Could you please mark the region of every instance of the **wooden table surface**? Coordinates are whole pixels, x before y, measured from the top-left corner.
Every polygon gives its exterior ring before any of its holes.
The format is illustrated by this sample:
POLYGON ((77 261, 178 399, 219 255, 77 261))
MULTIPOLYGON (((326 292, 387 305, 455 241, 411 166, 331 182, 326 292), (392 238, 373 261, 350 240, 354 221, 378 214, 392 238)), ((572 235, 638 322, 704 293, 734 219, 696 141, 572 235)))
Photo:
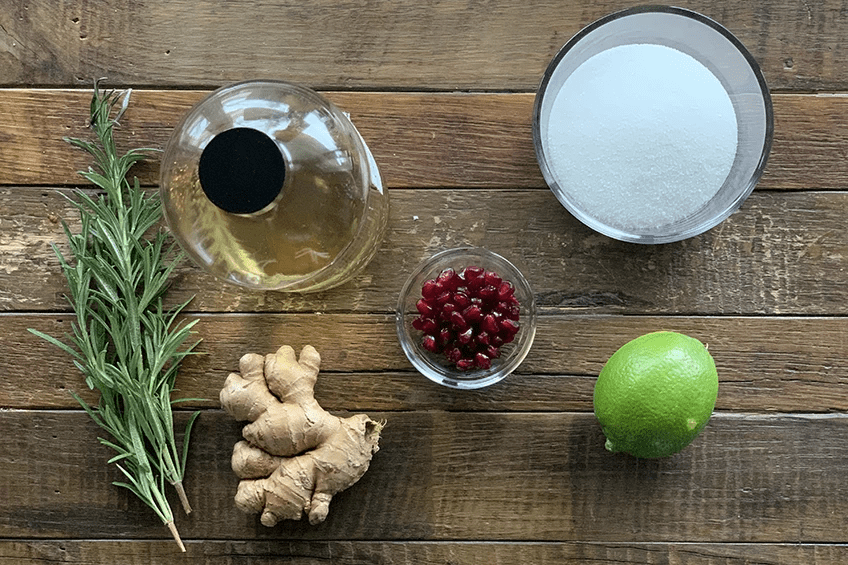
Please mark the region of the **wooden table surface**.
MULTIPOLYGON (((0 0, 0 395, 0 563, 395 564, 840 564, 848 562, 848 416, 848 229, 848 41, 848 9, 842 0, 699 0, 678 3, 718 20, 740 38, 760 64, 774 97, 775 139, 767 170, 755 192, 732 217, 703 235, 677 243, 647 247, 618 242, 590 231, 561 207, 544 184, 533 154, 530 120, 535 88, 554 53, 583 26, 632 2, 414 0, 380 1, 0 0), (188 264, 180 265, 169 297, 173 304, 190 297, 205 355, 188 360, 176 381, 182 396, 204 398, 189 457, 187 490, 196 512, 176 519, 188 551, 181 555, 156 516, 126 491, 109 484, 120 476, 96 438, 101 433, 68 392, 96 401, 66 355, 25 331, 32 327, 60 337, 71 326, 65 284, 50 244, 65 245, 60 220, 75 217, 63 194, 82 183, 75 171, 89 165, 87 156, 61 141, 63 136, 84 136, 93 78, 110 87, 135 89, 118 137, 120 147, 162 146, 187 108, 218 86, 245 79, 284 79, 320 90, 352 116, 380 166, 391 197, 389 228, 377 256, 358 278, 338 289, 311 295, 250 292, 222 285, 188 264), (316 397, 332 412, 365 412, 387 422, 380 447, 365 478, 335 499, 325 524, 290 523, 267 529, 231 503, 237 483, 228 460, 241 428, 217 406, 218 390, 242 354, 309 343, 324 357, 316 397), (534 347, 516 375, 481 392, 459 392, 431 383, 414 371, 396 341, 392 312, 401 284, 415 264, 439 249, 470 244, 501 252, 524 267, 541 310, 534 347), (707 342, 719 368, 720 386, 716 412, 701 437, 668 460, 644 460, 608 453, 592 411, 593 382, 608 356, 632 337, 659 329, 678 330, 707 342)), ((152 189, 159 178, 156 160, 138 166, 134 173, 152 189)))

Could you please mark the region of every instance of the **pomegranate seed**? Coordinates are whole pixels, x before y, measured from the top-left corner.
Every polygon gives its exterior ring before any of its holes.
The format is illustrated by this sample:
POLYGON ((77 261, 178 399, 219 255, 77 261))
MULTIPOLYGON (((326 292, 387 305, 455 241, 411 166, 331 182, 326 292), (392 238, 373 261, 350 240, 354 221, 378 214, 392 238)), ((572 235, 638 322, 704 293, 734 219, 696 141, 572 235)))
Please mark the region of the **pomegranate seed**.
POLYGON ((437 343, 435 338, 431 335, 425 335, 422 339, 422 347, 427 350, 436 353, 438 353, 441 349, 437 343))
POLYGON ((475 323, 479 321, 483 318, 483 313, 479 306, 475 305, 472 305, 463 310, 462 314, 466 321, 471 324, 475 323))
POLYGON ((454 329, 460 331, 464 331, 468 328, 468 324, 463 316, 458 312, 455 311, 450 313, 450 321, 454 329))
POLYGON ((500 349, 492 345, 490 345, 484 349, 487 356, 491 359, 495 359, 499 357, 500 355, 500 349))
POLYGON ((491 342, 489 333, 483 331, 478 334, 476 340, 477 344, 481 346, 489 346, 491 342))
POLYGON ((439 331, 438 338, 438 342, 442 347, 446 346, 453 341, 453 335, 451 331, 447 328, 443 328, 439 331))
POLYGON ((517 333, 519 329, 519 324, 513 320, 507 319, 503 319, 498 323, 502 331, 501 334, 505 333, 509 335, 513 335, 517 333))
POLYGON ((445 350, 444 353, 448 360, 456 364, 462 357, 462 352, 459 348, 454 346, 445 350))
POLYGON ((421 317, 418 317, 413 320, 411 324, 414 329, 421 331, 423 331, 425 318, 421 317))
POLYGON ((453 302, 459 309, 463 309, 470 304, 470 299, 466 293, 457 291, 453 297, 453 302))
POLYGON ((416 307, 419 313, 423 316, 428 317, 432 317, 434 313, 433 307, 426 301, 422 298, 416 303, 416 307))
POLYGON ((445 268, 439 275, 436 280, 442 285, 444 289, 449 290, 455 290, 458 285, 459 281, 458 275, 456 273, 452 268, 445 268))
POLYGON ((473 328, 469 327, 468 329, 458 334, 457 340, 460 344, 465 345, 469 344, 472 340, 474 333, 473 328))
POLYGON ((481 369, 489 369, 491 366, 491 360, 485 353, 478 352, 475 356, 474 361, 476 366, 481 369))
POLYGON ((496 301, 498 292, 496 287, 489 285, 485 286, 478 291, 478 295, 482 300, 487 301, 496 301))
POLYGON ((503 343, 505 344, 513 342, 516 334, 506 334, 502 336, 503 343))
POLYGON ((434 335, 439 331, 439 326, 436 321, 430 318, 425 318, 423 323, 422 332, 426 335, 434 335))
POLYGON ((442 311, 447 313, 449 314, 454 311, 455 311, 459 310, 456 304, 451 302, 446 302, 442 307, 442 311))
POLYGON ((466 371, 474 368, 475 364, 475 361, 471 359, 463 358, 456 362, 457 369, 461 371, 466 371))
POLYGON ((500 348, 505 343, 504 339, 499 335, 495 335, 491 337, 491 343, 493 347, 500 348))
POLYGON ((466 284, 470 292, 474 292, 477 291, 484 286, 485 282, 484 277, 481 275, 477 276, 474 276, 466 280, 466 284))
POLYGON ((484 277, 486 284, 492 286, 497 287, 502 283, 502 278, 496 273, 492 271, 485 271, 484 277))
POLYGON ((436 298, 443 290, 440 284, 439 285, 435 279, 430 279, 425 282, 422 288, 422 295, 424 299, 430 300, 436 298))
POLYGON ((513 304, 506 302, 499 302, 496 308, 496 312, 502 313, 503 317, 507 318, 511 320, 518 321, 520 317, 520 309, 517 304, 513 304))
POLYGON ((499 333, 499 327, 495 317, 493 314, 487 314, 483 319, 480 326, 482 330, 494 335, 499 333))
POLYGON ((439 305, 443 305, 448 302, 449 302, 452 296, 451 292, 445 291, 440 294, 436 299, 436 304, 439 305))
POLYGON ((481 267, 473 265, 469 265, 464 268, 462 272, 463 275, 466 280, 469 278, 476 277, 484 274, 485 270, 481 267))
POLYGON ((515 289, 513 285, 508 281, 502 281, 498 287, 498 300, 503 301, 510 297, 514 295, 515 289))

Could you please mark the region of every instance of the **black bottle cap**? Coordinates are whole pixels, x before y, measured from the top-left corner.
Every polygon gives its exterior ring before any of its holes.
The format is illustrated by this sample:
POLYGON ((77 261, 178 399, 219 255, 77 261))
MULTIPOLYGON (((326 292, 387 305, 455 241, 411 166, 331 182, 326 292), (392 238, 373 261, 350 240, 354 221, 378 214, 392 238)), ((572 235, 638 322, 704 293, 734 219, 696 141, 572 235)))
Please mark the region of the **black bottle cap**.
POLYGON ((225 211, 235 214, 249 214, 261 210, 273 202, 282 189, 286 169, 284 157, 274 140, 264 133, 256 129, 240 127, 227 130, 215 136, 202 151, 198 166, 199 178, 202 189, 211 202, 225 211))

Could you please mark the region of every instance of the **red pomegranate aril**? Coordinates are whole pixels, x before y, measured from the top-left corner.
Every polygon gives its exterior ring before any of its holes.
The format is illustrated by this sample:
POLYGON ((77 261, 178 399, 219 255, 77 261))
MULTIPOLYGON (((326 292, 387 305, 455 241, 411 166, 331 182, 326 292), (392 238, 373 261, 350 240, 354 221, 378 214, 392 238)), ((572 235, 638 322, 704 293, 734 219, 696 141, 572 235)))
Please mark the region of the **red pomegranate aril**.
POLYGON ((484 301, 496 301, 498 292, 496 287, 489 285, 481 288, 477 293, 480 298, 484 301))
POLYGON ((494 335, 499 333, 500 329, 496 319, 493 314, 487 314, 482 320, 480 326, 482 330, 490 334, 494 335))
POLYGON ((470 305, 461 313, 467 322, 472 324, 480 321, 483 317, 483 313, 479 306, 475 305, 470 305))
POLYGON ((416 303, 416 307, 419 313, 423 316, 428 317, 432 317, 434 313, 434 310, 431 304, 422 298, 416 303))
POLYGON ((490 334, 484 331, 482 331, 477 335, 476 342, 479 346, 489 346, 491 342, 490 339, 490 334))
POLYGON ((500 349, 492 345, 488 345, 484 351, 490 359, 497 359, 500 355, 500 349))
POLYGON ((457 335, 457 342, 463 345, 468 345, 472 341, 474 334, 473 328, 469 327, 468 329, 462 332, 457 335))
POLYGON ((434 353, 440 353, 441 349, 436 341, 435 337, 431 335, 425 335, 422 339, 422 347, 425 349, 434 353))
POLYGON ((452 332, 447 328, 443 328, 439 331, 438 338, 438 342, 442 347, 446 346, 452 342, 454 337, 452 332))
POLYGON ((506 343, 502 337, 498 335, 493 335, 490 340, 491 341, 491 345, 497 348, 499 348, 506 343))
POLYGON ((442 311, 445 312, 450 313, 458 310, 458 308, 456 304, 452 302, 448 302, 443 305, 442 306, 442 311))
POLYGON ((514 295, 515 290, 513 285, 508 281, 502 281, 498 287, 498 300, 503 301, 510 297, 514 295))
POLYGON ((445 268, 439 275, 436 280, 442 285, 444 289, 449 290, 454 290, 458 286, 459 278, 456 272, 451 268, 445 268))
POLYGON ((505 334, 509 335, 513 335, 518 332, 520 327, 518 323, 512 320, 508 319, 502 319, 499 323, 501 330, 501 335, 505 334))
POLYGON ((423 331, 425 318, 419 316, 413 320, 411 324, 414 329, 421 331, 423 331))
POLYGON ((445 291, 440 294, 435 300, 437 305, 443 305, 451 300, 452 295, 450 291, 445 291))
POLYGON ((439 331, 439 327, 438 323, 434 320, 430 318, 425 318, 423 322, 422 331, 425 335, 435 335, 439 331))
POLYGON ((467 280, 470 278, 475 278, 480 276, 484 274, 485 270, 481 267, 472 265, 469 265, 464 268, 461 274, 464 279, 467 280))
POLYGON ((501 339, 503 340, 503 344, 507 344, 512 342, 515 338, 516 334, 502 334, 501 339))
POLYGON ((454 329, 458 331, 464 331, 468 328, 468 324, 465 318, 458 312, 455 311, 450 313, 450 322, 454 329))
POLYGON ((502 278, 496 273, 492 271, 486 271, 484 275, 485 283, 492 286, 497 287, 501 284, 502 278))
POLYGON ((491 368, 491 360, 485 353, 478 352, 475 356, 474 361, 476 366, 481 369, 485 370, 491 368))
POLYGON ((475 293, 479 291, 485 284, 484 278, 481 276, 476 276, 466 280, 466 285, 471 293, 475 293))
POLYGON ((467 371, 473 369, 475 366, 475 362, 473 359, 463 358, 456 362, 457 369, 461 371, 467 371))
POLYGON ((496 308, 496 311, 502 314, 502 316, 511 320, 518 321, 520 317, 520 309, 517 304, 513 304, 506 302, 499 302, 496 308))
POLYGON ((470 303, 470 299, 468 295, 464 292, 457 291, 453 296, 453 302, 460 310, 466 308, 470 303))
POLYGON ((445 290, 442 287, 435 279, 431 279, 424 282, 422 289, 422 297, 425 299, 430 300, 435 298, 445 290))
POLYGON ((456 363, 463 358, 463 353, 459 348, 454 346, 455 347, 445 348, 444 354, 449 361, 456 363))

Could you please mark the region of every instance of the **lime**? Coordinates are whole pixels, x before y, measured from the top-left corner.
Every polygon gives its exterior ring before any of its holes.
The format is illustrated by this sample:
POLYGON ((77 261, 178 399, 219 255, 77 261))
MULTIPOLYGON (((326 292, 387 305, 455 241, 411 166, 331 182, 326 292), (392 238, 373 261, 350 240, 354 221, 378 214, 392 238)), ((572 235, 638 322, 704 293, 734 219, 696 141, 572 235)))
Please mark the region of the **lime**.
POLYGON ((601 371, 594 388, 594 411, 607 439, 606 448, 613 452, 624 452, 639 458, 656 458, 670 456, 690 444, 706 425, 714 409, 718 391, 718 377, 713 359, 705 346, 697 339, 675 332, 664 331, 646 334, 627 343, 612 355, 601 371))

